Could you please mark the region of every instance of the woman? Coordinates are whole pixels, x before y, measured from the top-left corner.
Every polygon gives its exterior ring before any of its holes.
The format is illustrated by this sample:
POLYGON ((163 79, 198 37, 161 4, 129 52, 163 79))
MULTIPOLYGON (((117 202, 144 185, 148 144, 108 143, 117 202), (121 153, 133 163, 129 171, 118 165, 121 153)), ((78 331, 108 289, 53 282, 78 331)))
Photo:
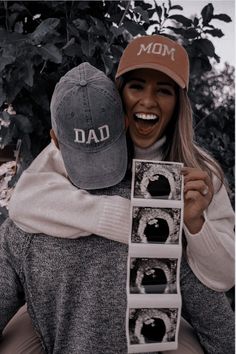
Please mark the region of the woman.
MULTIPOLYGON (((194 144, 193 139, 192 118, 191 109, 187 94, 189 75, 189 65, 187 53, 182 46, 163 36, 153 36, 136 37, 128 46, 123 53, 116 76, 117 83, 123 100, 127 123, 130 158, 176 161, 184 162, 184 238, 186 242, 186 251, 183 257, 181 268, 181 287, 183 302, 182 314, 193 326, 206 353, 230 353, 233 349, 233 314, 223 293, 219 293, 227 290, 233 286, 234 270, 233 224, 234 220, 233 213, 223 180, 223 172, 208 154, 194 144)), ((28 232, 43 232, 50 235, 58 235, 58 227, 60 223, 61 237, 73 238, 95 234, 117 241, 127 243, 130 229, 129 201, 118 196, 108 197, 96 196, 84 191, 73 189, 58 166, 49 164, 46 171, 40 168, 26 170, 20 179, 10 204, 9 215, 19 227, 28 232), (30 187, 38 183, 38 188, 30 187), (86 222, 89 214, 90 222, 86 222), (70 210, 74 210, 73 216, 70 210)), ((182 343, 183 336, 180 329, 179 346, 179 353, 202 353, 201 349, 195 340, 189 344, 188 339, 182 343)), ((50 162, 50 155, 46 157, 50 162)))

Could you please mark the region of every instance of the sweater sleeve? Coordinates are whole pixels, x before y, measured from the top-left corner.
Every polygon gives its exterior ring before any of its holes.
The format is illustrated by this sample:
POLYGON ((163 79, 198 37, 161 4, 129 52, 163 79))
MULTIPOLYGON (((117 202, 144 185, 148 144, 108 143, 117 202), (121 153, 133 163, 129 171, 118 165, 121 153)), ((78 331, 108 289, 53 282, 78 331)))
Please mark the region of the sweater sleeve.
POLYGON ((192 270, 201 282, 208 287, 216 291, 226 291, 234 285, 234 269, 235 265, 234 260, 234 213, 225 187, 223 184, 220 189, 214 194, 212 201, 205 213, 205 221, 201 230, 196 234, 191 234, 188 230, 186 226, 184 226, 185 235, 187 240, 187 255, 189 264, 192 270))
POLYGON ((119 242, 128 243, 128 239, 130 227, 130 200, 119 196, 92 195, 86 191, 75 188, 67 178, 63 163, 58 151, 52 145, 45 149, 26 171, 22 175, 17 184, 9 205, 9 215, 16 225, 24 231, 30 233, 44 233, 48 235, 67 238, 76 238, 92 234, 96 234, 119 242))
MULTIPOLYGON (((17 262, 14 262, 15 257, 13 248, 11 243, 11 239, 14 238, 13 230, 9 224, 9 220, 6 220, 2 225, 0 229, 0 338, 3 330, 9 321, 17 311, 25 302, 24 297, 24 293, 18 274, 17 270, 18 270, 17 262)), ((16 241, 16 247, 18 250, 18 245, 16 241)))

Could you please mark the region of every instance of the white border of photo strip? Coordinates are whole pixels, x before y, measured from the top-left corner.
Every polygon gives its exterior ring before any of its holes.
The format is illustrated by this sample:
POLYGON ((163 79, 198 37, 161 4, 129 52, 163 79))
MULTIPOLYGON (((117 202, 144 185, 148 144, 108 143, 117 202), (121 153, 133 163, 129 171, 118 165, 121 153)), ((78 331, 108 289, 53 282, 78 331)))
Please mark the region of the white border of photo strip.
POLYGON ((182 163, 177 163, 134 159, 132 170, 131 205, 131 226, 129 242, 129 251, 127 265, 127 298, 126 331, 128 346, 128 353, 139 353, 165 351, 177 349, 178 345, 178 336, 180 323, 181 311, 180 274, 180 266, 182 251, 183 203, 183 178, 181 172, 183 165, 182 163), (140 286, 144 277, 143 273, 146 266, 145 274, 153 274, 156 263, 163 266, 165 276, 169 270, 168 265, 172 264, 177 264, 176 269, 172 269, 173 273, 168 272, 167 284, 170 280, 175 283, 173 291, 169 290, 167 285, 161 288, 149 286, 153 290, 146 293, 146 286, 140 286), (155 233, 155 226, 160 234, 159 224, 161 218, 165 218, 166 228, 171 233, 175 232, 178 236, 175 235, 175 241, 170 241, 170 236, 165 236, 165 241, 157 242, 158 236, 157 235, 155 241, 148 240, 144 237, 137 237, 135 242, 132 241, 132 235, 139 230, 139 234, 145 234, 145 222, 151 224, 152 234, 155 233), (150 323, 155 326, 156 323, 163 323, 163 330, 162 339, 159 338, 156 342, 152 337, 146 339, 143 334, 144 320, 147 329, 150 323), (180 215, 173 221, 169 215, 176 215, 176 209, 180 215), (134 281, 135 278, 135 291, 132 290, 130 281, 134 281), (140 219, 134 217, 134 211, 141 214, 140 219), (167 192, 162 195, 157 194, 160 189, 160 194, 165 190, 167 192), (133 269, 133 263, 137 266, 136 270, 133 269), (148 185, 154 186, 154 192, 148 185), (173 222, 176 223, 174 232, 173 229, 173 222), (131 279, 130 275, 131 271, 131 266, 133 274, 131 279), (140 226, 134 225, 134 220, 140 226), (147 266, 150 259, 150 267, 147 266), (174 209, 172 213, 170 209, 174 209), (136 278, 133 277, 135 273, 136 278))

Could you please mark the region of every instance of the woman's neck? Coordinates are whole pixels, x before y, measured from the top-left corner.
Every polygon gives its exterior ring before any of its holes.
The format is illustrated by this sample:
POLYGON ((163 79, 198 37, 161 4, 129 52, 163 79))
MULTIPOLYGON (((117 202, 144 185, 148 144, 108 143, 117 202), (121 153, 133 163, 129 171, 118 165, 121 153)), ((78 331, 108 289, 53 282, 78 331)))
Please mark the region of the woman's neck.
POLYGON ((163 156, 163 146, 166 140, 166 138, 164 135, 161 139, 157 140, 154 144, 147 148, 142 148, 135 146, 134 147, 134 158, 138 159, 153 160, 162 160, 163 156))

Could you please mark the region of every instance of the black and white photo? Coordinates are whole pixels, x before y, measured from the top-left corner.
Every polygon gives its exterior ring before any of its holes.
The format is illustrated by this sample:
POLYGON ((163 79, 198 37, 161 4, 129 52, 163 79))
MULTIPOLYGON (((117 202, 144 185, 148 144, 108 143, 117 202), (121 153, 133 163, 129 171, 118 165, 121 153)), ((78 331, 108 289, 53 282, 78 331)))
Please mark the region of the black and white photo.
POLYGON ((140 308, 138 309, 130 308, 129 313, 129 336, 130 344, 146 344, 153 343, 174 342, 176 339, 176 331, 178 315, 178 308, 140 308))
POLYGON ((132 212, 132 224, 131 243, 143 243, 178 244, 180 239, 181 217, 181 208, 165 208, 143 207, 138 207, 134 206, 132 212))
POLYGON ((139 160, 135 160, 134 163, 134 189, 133 187, 134 198, 156 199, 173 200, 182 200, 182 176, 181 172, 182 164, 180 163, 176 163, 150 162, 139 160))
POLYGON ((164 259, 152 258, 130 258, 130 293, 135 294, 177 294, 177 268, 178 260, 176 259, 162 258, 164 259))

